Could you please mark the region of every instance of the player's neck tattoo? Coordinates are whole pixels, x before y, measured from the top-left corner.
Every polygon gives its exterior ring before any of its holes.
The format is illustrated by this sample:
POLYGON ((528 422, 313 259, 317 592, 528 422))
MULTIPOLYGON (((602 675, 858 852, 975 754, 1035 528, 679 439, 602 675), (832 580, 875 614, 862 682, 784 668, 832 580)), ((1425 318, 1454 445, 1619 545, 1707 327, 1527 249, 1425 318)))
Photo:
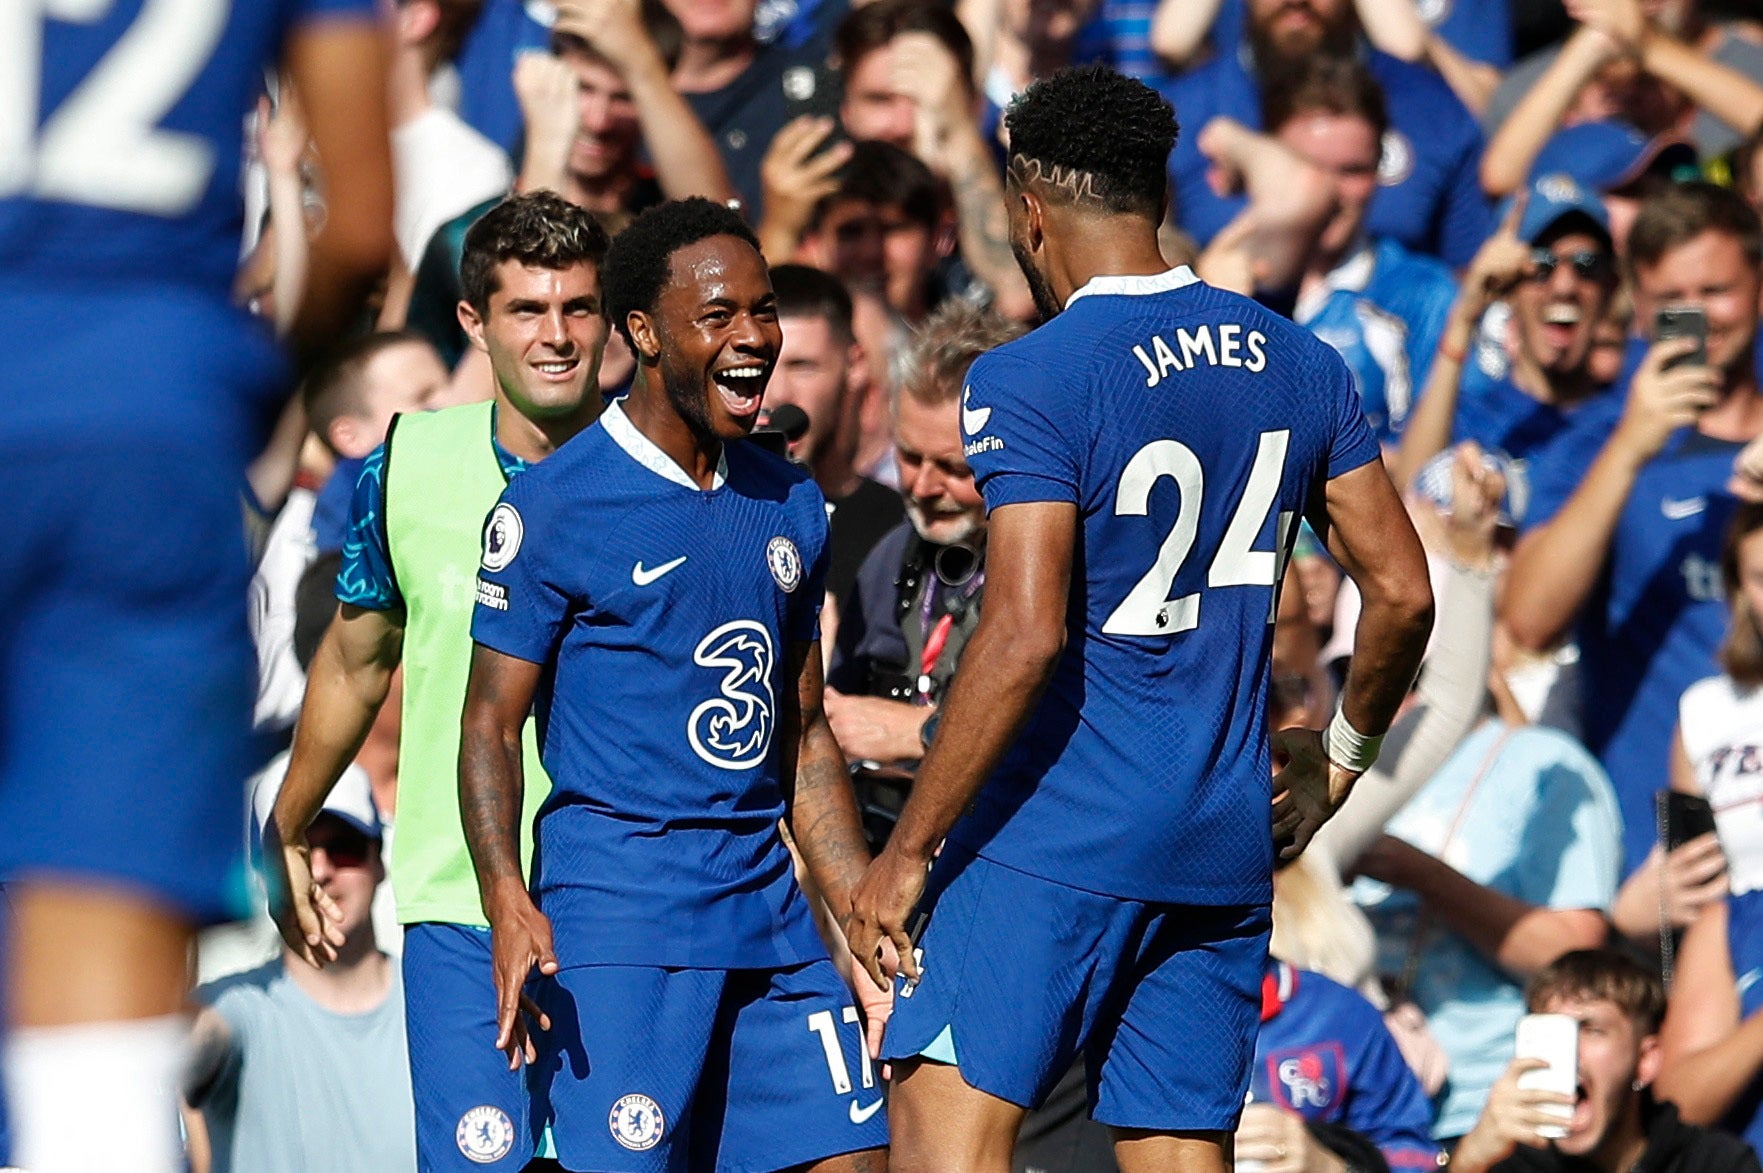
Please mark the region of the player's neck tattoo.
POLYGON ((1013 154, 1010 161, 1010 169, 1015 180, 1021 186, 1037 184, 1050 188, 1074 202, 1101 202, 1101 197, 1096 188, 1096 174, 1061 165, 1051 164, 1019 154, 1013 154))

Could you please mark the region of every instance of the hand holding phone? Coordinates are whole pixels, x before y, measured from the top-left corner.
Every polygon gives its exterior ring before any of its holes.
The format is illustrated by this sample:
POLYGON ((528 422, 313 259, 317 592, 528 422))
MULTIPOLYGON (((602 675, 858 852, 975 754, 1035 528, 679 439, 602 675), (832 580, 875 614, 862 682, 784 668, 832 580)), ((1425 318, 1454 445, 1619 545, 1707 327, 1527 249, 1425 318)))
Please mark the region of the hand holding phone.
POLYGON ((1664 364, 1662 369, 1667 370, 1686 365, 1707 366, 1707 352, 1706 348, 1708 327, 1705 311, 1699 306, 1665 306, 1658 310, 1655 318, 1654 341, 1660 343, 1685 338, 1693 340, 1696 344, 1695 349, 1688 354, 1675 358, 1664 364))
MULTIPOLYGON (((1528 1014, 1519 1021, 1516 1033, 1516 1057, 1543 1060, 1549 1066, 1525 1072, 1519 1076, 1518 1086, 1523 1089, 1535 1089, 1555 1092, 1572 1098, 1577 1092, 1577 1054, 1579 1023, 1577 1019, 1564 1014, 1528 1014)), ((1538 1135, 1551 1139, 1563 1139, 1568 1133, 1564 1123, 1558 1126, 1542 1126, 1537 1129, 1538 1135)), ((1557 1115, 1565 1122, 1572 1117, 1572 1105, 1551 1105, 1539 1107, 1550 1115, 1557 1115)))

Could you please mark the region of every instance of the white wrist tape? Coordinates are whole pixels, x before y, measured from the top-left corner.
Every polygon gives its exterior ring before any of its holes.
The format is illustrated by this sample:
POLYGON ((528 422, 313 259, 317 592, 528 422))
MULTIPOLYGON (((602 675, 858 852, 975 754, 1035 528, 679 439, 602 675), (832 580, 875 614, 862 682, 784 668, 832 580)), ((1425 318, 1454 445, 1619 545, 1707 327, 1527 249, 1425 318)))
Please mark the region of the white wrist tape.
POLYGON ((1323 736, 1324 749, 1331 762, 1353 773, 1363 773, 1371 767, 1378 758, 1384 735, 1366 736, 1358 732, 1345 717, 1343 709, 1337 703, 1337 709, 1323 736))

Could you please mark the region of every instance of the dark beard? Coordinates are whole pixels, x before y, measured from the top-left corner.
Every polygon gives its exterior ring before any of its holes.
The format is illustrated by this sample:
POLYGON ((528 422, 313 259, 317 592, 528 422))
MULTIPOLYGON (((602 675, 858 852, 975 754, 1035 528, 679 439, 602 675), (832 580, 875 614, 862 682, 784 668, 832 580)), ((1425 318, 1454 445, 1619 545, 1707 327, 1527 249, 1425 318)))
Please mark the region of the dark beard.
POLYGON ((703 383, 702 372, 682 372, 664 356, 657 368, 664 392, 670 405, 698 441, 715 442, 720 440, 713 428, 708 407, 708 390, 703 383))
POLYGON ((1331 57, 1351 56, 1354 47, 1356 30, 1354 20, 1350 14, 1336 26, 1324 28, 1312 35, 1289 36, 1282 40, 1276 39, 1258 24, 1250 22, 1247 34, 1257 71, 1261 76, 1264 88, 1268 79, 1275 74, 1295 69, 1311 56, 1318 54, 1331 57))
POLYGON ((1025 278, 1042 322, 1048 321, 1059 314, 1063 308, 1047 280, 1034 264, 1031 257, 1013 241, 1011 247, 1018 265, 1025 278))

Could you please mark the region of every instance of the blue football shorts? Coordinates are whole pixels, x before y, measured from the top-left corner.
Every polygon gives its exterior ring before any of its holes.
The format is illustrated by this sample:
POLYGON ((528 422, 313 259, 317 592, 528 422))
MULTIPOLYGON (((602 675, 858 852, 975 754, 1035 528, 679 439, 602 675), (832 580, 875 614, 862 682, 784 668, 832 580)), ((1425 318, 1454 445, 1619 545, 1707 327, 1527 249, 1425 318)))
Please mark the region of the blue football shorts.
POLYGON ((1097 894, 1028 875, 947 844, 933 867, 923 905, 930 912, 921 939, 923 979, 914 988, 900 987, 882 1051, 887 1060, 922 1058, 957 1065, 968 1085, 1023 1107, 1038 1107, 1080 1053, 1085 1058, 1092 1116, 1106 1125, 1160 1131, 1235 1130, 1248 1090, 1271 921, 1267 905, 1214 907, 1138 901, 1097 894))
POLYGON ((609 965, 570 967, 531 986, 535 999, 553 1020, 550 1031, 538 1033, 541 1056, 535 1072, 535 1119, 551 1127, 557 1156, 565 1168, 612 1173, 762 1173, 887 1145, 887 1120, 878 1073, 863 1046, 859 1016, 852 995, 829 960, 780 969, 722 970, 609 965))
POLYGON ((408 1049, 416 1119, 418 1166, 424 1173, 490 1168, 519 1171, 534 1156, 537 1142, 531 1122, 531 1097, 526 1067, 511 1070, 506 1055, 494 1047, 497 1026, 490 932, 486 929, 446 923, 419 923, 406 926, 402 959, 408 1049))
POLYGON ((246 623, 246 589, 251 571, 244 536, 243 473, 272 420, 281 364, 267 335, 215 297, 161 285, 105 290, 94 285, 20 287, 0 279, 0 503, 8 522, 7 556, 0 563, 0 826, 0 880, 39 878, 116 887, 156 901, 202 924, 246 914, 251 890, 245 860, 245 779, 259 765, 250 734, 257 671, 246 623))

